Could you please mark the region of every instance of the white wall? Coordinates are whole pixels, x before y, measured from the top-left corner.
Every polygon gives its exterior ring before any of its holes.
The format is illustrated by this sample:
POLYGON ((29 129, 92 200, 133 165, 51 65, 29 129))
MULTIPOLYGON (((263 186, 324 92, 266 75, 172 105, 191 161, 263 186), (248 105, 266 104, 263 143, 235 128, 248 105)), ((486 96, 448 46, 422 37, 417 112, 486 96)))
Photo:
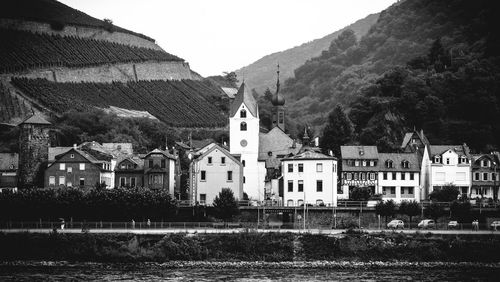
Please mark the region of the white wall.
POLYGON ((384 195, 382 195, 383 200, 393 200, 398 203, 404 200, 411 201, 411 200, 420 201, 420 173, 418 172, 396 172, 396 178, 397 179, 393 180, 392 175, 393 172, 387 172, 387 180, 384 180, 383 176, 384 172, 378 172, 378 185, 376 188, 376 193, 383 194, 383 187, 395 187, 395 197, 391 197, 384 195), (401 187, 413 187, 413 197, 403 197, 401 187), (405 174, 405 180, 402 180, 401 177, 403 173, 405 174), (413 180, 410 179, 410 174, 413 174, 413 180))
POLYGON ((283 204, 287 206, 289 200, 293 200, 293 205, 297 205, 299 200, 301 200, 311 204, 315 205, 318 200, 322 200, 326 206, 337 206, 337 172, 334 168, 336 169, 337 161, 335 160, 286 160, 282 162, 283 179, 284 181, 283 204), (323 180, 323 192, 317 192, 317 180, 323 180), (301 180, 304 182, 304 192, 298 192, 298 181, 301 180), (293 181, 293 192, 288 192, 288 182, 289 180, 293 181), (315 166, 320 163, 324 166, 322 172, 317 172, 315 166), (303 172, 298 172, 298 164, 303 164, 304 168, 303 172), (293 172, 288 172, 288 164, 293 164, 293 172))
POLYGON ((431 163, 430 188, 430 192, 434 191, 433 190, 433 186, 442 186, 451 184, 457 186, 466 186, 469 190, 471 186, 471 168, 470 161, 465 164, 458 164, 458 155, 453 151, 450 150, 442 154, 443 164, 435 163, 431 163), (450 162, 448 165, 445 161, 449 158, 450 162))

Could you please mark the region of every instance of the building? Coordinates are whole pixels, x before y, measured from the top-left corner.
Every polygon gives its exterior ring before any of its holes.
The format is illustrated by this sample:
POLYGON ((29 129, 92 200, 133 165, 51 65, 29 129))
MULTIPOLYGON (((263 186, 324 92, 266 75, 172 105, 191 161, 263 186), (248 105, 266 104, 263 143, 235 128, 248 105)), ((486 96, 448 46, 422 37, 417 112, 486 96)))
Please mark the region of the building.
POLYGON ((379 153, 378 172, 378 180, 376 192, 377 194, 381 194, 383 200, 393 200, 398 203, 405 200, 409 201, 413 200, 420 201, 420 172, 421 168, 418 153, 379 153))
POLYGON ((266 171, 265 166, 265 162, 258 160, 259 154, 259 112, 257 103, 243 81, 230 107, 229 119, 230 141, 230 154, 239 159, 243 166, 243 189, 250 199, 259 201, 264 199, 264 191, 266 171))
POLYGON ((236 199, 243 199, 243 164, 236 158, 230 154, 228 150, 215 143, 211 143, 193 154, 190 166, 190 185, 191 189, 189 195, 189 199, 192 205, 198 203, 204 205, 212 205, 215 198, 223 189, 231 189, 236 199))
POLYGON ((151 189, 167 189, 171 195, 174 195, 175 185, 175 162, 176 158, 167 151, 163 151, 158 149, 155 149, 144 156, 144 186, 151 189))
POLYGON ((338 192, 339 199, 349 199, 352 191, 355 187, 364 188, 369 188, 373 194, 375 194, 378 181, 378 170, 379 154, 376 146, 341 146, 342 168, 342 178, 341 187, 338 192))
POLYGON ((309 147, 305 147, 298 154, 282 160, 282 169, 284 186, 283 197, 283 201, 286 206, 300 206, 304 204, 310 204, 320 206, 337 206, 337 158, 325 155, 309 147))
POLYGON ((469 197, 472 198, 485 198, 498 199, 498 190, 499 178, 497 170, 497 166, 499 162, 498 156, 495 152, 491 154, 476 154, 472 155, 472 162, 471 166, 472 174, 472 185, 469 197))
POLYGON ((19 154, 15 153, 0 153, 0 189, 9 188, 17 188, 17 182, 19 162, 19 154))
POLYGON ((45 171, 45 182, 44 187, 66 187, 93 188, 98 184, 105 183, 107 188, 112 188, 114 183, 111 182, 111 178, 110 175, 114 173, 111 169, 111 156, 101 156, 99 159, 91 153, 75 147, 66 152, 56 156, 54 161, 49 165, 45 171))
POLYGON ((121 159, 117 161, 117 164, 114 171, 115 175, 115 187, 126 188, 144 187, 144 159, 137 155, 131 155, 121 159))
POLYGON ((21 188, 42 187, 44 180, 44 169, 46 168, 48 160, 48 149, 50 145, 50 139, 49 132, 51 124, 40 115, 36 113, 19 124, 20 131, 19 136, 19 163, 18 186, 21 188))
POLYGON ((464 144, 462 145, 430 145, 429 148, 430 171, 428 174, 430 178, 430 188, 429 193, 432 193, 432 191, 440 189, 444 186, 452 185, 458 188, 460 193, 464 195, 468 195, 472 184, 471 177, 471 157, 468 146, 464 144))

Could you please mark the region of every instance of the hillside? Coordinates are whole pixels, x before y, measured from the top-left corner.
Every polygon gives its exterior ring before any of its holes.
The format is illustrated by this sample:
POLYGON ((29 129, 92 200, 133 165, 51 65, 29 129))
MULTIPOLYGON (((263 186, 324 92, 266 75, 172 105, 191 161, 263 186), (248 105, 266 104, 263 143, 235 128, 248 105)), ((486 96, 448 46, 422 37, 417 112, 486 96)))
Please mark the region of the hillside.
POLYGON ((293 77, 295 69, 303 64, 309 59, 320 55, 322 51, 327 50, 332 40, 336 38, 340 33, 346 29, 350 29, 354 30, 358 38, 366 34, 370 28, 378 19, 379 14, 372 14, 342 29, 323 37, 283 51, 274 53, 266 56, 247 66, 235 71, 240 79, 244 76, 247 84, 254 88, 260 93, 264 93, 265 89, 275 85, 276 66, 279 61, 280 67, 280 75, 282 79, 293 77))
POLYGON ((500 148, 499 75, 499 39, 497 10, 491 1, 474 1, 457 0, 444 2, 427 0, 415 1, 400 1, 381 13, 379 18, 367 34, 358 41, 352 33, 346 32, 333 42, 327 52, 310 60, 295 70, 295 77, 286 81, 283 91, 287 97, 288 110, 291 117, 313 125, 319 130, 325 123, 327 114, 338 104, 342 104, 355 128, 354 135, 350 136, 352 143, 377 144, 384 150, 397 149, 403 132, 414 127, 423 128, 432 143, 467 143, 476 151, 482 150, 487 151, 500 148))

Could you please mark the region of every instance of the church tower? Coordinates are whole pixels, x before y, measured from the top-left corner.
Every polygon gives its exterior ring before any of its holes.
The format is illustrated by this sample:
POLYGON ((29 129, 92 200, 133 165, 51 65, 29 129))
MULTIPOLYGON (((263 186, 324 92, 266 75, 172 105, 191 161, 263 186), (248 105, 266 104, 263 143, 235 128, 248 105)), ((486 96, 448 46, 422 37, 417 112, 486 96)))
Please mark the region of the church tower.
POLYGON ((37 113, 25 120, 19 125, 20 129, 19 138, 19 170, 18 183, 20 188, 43 187, 44 178, 44 171, 46 168, 48 160, 48 150, 50 143, 49 131, 51 124, 37 113))
POLYGON ((263 200, 263 189, 260 184, 264 179, 260 180, 258 160, 259 146, 259 119, 258 104, 243 81, 230 108, 229 120, 230 140, 230 153, 239 158, 243 165, 243 190, 251 199, 258 200, 263 200))
POLYGON ((285 110, 284 103, 285 105, 285 100, 282 94, 280 92, 279 94, 280 88, 279 73, 280 73, 279 69, 279 65, 278 63, 277 70, 277 80, 276 91, 271 101, 273 105, 272 114, 272 119, 273 127, 279 127, 284 133, 285 129, 285 110))

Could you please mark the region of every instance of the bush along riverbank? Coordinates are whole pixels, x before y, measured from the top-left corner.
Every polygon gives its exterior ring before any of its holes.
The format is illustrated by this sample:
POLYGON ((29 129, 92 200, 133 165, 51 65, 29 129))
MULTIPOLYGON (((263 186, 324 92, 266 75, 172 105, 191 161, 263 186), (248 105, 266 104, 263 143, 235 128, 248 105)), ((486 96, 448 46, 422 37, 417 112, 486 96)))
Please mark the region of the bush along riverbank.
POLYGON ((273 262, 328 261, 332 262, 351 261, 374 261, 391 262, 395 261, 416 262, 467 262, 500 263, 500 238, 496 236, 477 236, 471 235, 449 236, 431 236, 427 234, 408 235, 397 233, 373 234, 349 234, 339 237, 331 237, 324 235, 267 233, 257 233, 249 232, 233 234, 201 234, 189 235, 185 234, 157 235, 113 234, 68 234, 60 233, 44 234, 22 233, 0 233, 0 260, 5 261, 34 260, 116 262, 164 262, 181 261, 252 262, 256 261, 273 262))

